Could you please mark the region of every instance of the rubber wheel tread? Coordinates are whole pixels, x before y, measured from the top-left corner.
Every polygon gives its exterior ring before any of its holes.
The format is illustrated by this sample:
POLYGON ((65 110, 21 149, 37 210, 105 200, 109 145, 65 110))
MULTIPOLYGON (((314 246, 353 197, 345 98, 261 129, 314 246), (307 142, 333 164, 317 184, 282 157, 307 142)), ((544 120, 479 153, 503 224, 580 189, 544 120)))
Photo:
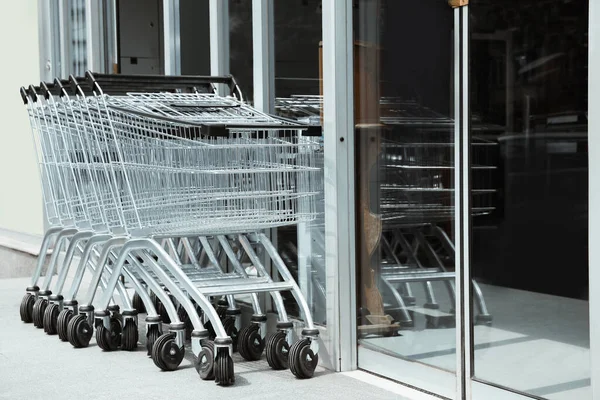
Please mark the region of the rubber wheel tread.
POLYGON ((123 327, 122 338, 121 349, 125 351, 132 351, 136 349, 138 344, 139 335, 138 331, 138 327, 134 320, 128 317, 125 322, 125 326, 123 327))
POLYGON ((43 321, 43 327, 45 332, 49 335, 53 335, 57 334, 57 326, 59 311, 58 304, 52 303, 46 307, 44 314, 43 321))
POLYGON ((57 332, 59 337, 61 341, 66 342, 68 341, 68 325, 73 316, 73 311, 69 309, 64 309, 58 314, 57 325, 57 332))
POLYGON ((266 358, 269 365, 272 369, 277 370, 283 370, 289 368, 289 345, 286 341, 286 333, 282 331, 278 331, 271 334, 267 337, 265 349, 266 349, 266 358), (284 346, 287 347, 287 351, 288 357, 282 359, 278 352, 278 347, 282 341, 284 341, 284 346))
POLYGON ((20 310, 20 314, 22 322, 27 323, 33 323, 33 307, 35 303, 35 296, 30 293, 26 293, 23 298, 21 303, 20 310))
POLYGON ((33 311, 32 313, 33 319, 33 323, 35 327, 40 329, 43 328, 43 316, 46 308, 48 304, 48 300, 41 298, 37 300, 36 300, 33 307, 33 311))
POLYGON ((218 353, 215 362, 215 382, 219 385, 223 386, 227 386, 231 385, 235 382, 234 367, 232 358, 229 355, 226 349, 217 349, 218 353))

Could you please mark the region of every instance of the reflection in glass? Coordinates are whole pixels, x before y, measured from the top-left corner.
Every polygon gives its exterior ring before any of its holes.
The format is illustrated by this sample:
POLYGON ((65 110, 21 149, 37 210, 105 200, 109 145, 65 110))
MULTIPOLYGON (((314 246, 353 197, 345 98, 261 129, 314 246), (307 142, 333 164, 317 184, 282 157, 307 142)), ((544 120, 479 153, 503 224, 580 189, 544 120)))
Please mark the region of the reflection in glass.
POLYGON ((454 270, 454 172, 454 141, 455 123, 452 118, 453 12, 445 3, 434 0, 411 2, 358 0, 354 2, 355 133, 357 249, 357 283, 359 295, 358 332, 360 346, 394 356, 417 361, 451 371, 456 368, 456 352, 454 270))
POLYGON ((587 65, 588 1, 538 1, 496 2, 473 0, 470 5, 470 93, 472 120, 471 135, 497 144, 499 159, 495 182, 499 207, 487 218, 472 221, 471 242, 472 275, 481 286, 490 312, 494 317, 492 326, 481 325, 473 327, 475 378, 547 399, 591 399, 589 362, 588 307, 587 94, 587 65))
MULTIPOLYGON (((320 81, 320 44, 322 37, 321 0, 307 0, 301 1, 277 0, 274 3, 275 81, 275 106, 277 114, 317 127, 321 127, 321 113, 322 97, 320 81)), ((316 200, 318 217, 310 223, 302 223, 295 227, 277 229, 278 249, 283 259, 290 268, 304 294, 311 309, 315 323, 326 324, 325 243, 324 203, 322 175, 321 173, 320 194, 316 200)), ((290 315, 299 316, 298 306, 289 292, 283 294, 287 310, 290 315)), ((318 153, 318 167, 323 168, 323 151, 318 153)))

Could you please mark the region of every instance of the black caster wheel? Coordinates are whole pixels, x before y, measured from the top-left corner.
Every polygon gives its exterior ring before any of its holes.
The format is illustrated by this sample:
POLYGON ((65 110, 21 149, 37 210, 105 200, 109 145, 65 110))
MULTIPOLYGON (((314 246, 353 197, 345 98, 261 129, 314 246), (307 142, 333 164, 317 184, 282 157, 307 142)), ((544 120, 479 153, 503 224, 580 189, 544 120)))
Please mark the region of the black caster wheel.
POLYGON ((289 345, 287 342, 286 333, 282 331, 278 331, 269 335, 266 340, 266 358, 270 367, 275 370, 281 370, 289 368, 288 358, 290 349, 289 345))
POLYGON ((243 358, 249 361, 255 361, 260 360, 264 347, 265 343, 259 332, 259 326, 256 324, 250 324, 241 330, 238 336, 238 351, 243 358))
POLYGON ((219 385, 223 386, 227 386, 231 385, 235 382, 234 369, 233 361, 226 348, 217 349, 218 353, 216 358, 214 361, 214 374, 215 382, 219 385))
POLYGON ((43 322, 43 327, 45 332, 49 335, 53 335, 57 334, 57 327, 59 311, 59 307, 58 304, 53 303, 48 305, 44 313, 43 322))
POLYGON ((33 311, 32 313, 33 319, 33 323, 36 328, 43 328, 43 318, 45 310, 48 304, 48 300, 46 299, 41 298, 37 300, 36 300, 33 307, 33 311))
POLYGON ((226 318, 223 322, 223 325, 226 333, 232 340, 232 346, 233 352, 237 352, 238 342, 238 331, 236 327, 235 326, 235 318, 228 317, 230 318, 226 318))
POLYGON ((121 323, 119 319, 115 317, 110 317, 110 329, 108 329, 101 323, 97 326, 96 333, 96 341, 98 345, 102 350, 107 351, 113 351, 118 349, 121 343, 122 329, 121 323))
POLYGON ((69 309, 63 309, 59 314, 57 320, 57 332, 60 340, 65 342, 68 341, 68 325, 73 316, 73 311, 69 309))
POLYGON ((147 337, 146 343, 147 355, 150 356, 152 355, 152 350, 153 346, 156 341, 162 334, 160 327, 158 324, 154 324, 149 326, 146 334, 146 339, 147 337))
POLYGON ((313 352, 310 348, 310 339, 305 338, 298 341, 291 346, 289 354, 289 364, 291 372, 299 379, 306 379, 312 377, 318 363, 318 355, 313 352))
POLYGON ((139 313, 146 313, 146 309, 144 304, 141 298, 137 292, 133 294, 132 301, 132 307, 139 313))
POLYGON ((132 351, 136 349, 139 337, 138 331, 138 327, 133 319, 126 319, 124 328, 123 326, 121 349, 127 351, 132 351))
POLYGON ((173 371, 177 369, 184 357, 185 350, 177 345, 175 338, 175 333, 170 332, 162 335, 155 341, 152 350, 152 358, 156 366, 165 371, 173 371))
POLYGON ((202 344, 202 349, 196 357, 194 364, 195 368, 199 375, 202 380, 214 380, 214 343, 208 340, 204 340, 202 344))
POLYGON ((26 323, 30 323, 33 322, 33 309, 35 302, 35 296, 30 293, 26 293, 22 300, 20 308, 20 312, 21 320, 26 323))
POLYGON ((80 314, 75 316, 69 321, 67 329, 67 334, 69 342, 76 348, 80 348, 87 347, 93 335, 93 328, 89 324, 85 315, 80 314))

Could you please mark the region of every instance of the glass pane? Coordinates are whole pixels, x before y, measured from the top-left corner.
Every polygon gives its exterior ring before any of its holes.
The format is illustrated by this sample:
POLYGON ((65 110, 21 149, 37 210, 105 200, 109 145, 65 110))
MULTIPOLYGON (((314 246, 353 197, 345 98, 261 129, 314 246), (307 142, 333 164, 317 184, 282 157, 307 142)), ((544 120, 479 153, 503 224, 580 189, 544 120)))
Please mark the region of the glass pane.
POLYGON ((210 75, 210 37, 209 14, 209 0, 179 0, 180 18, 180 42, 181 64, 181 75, 210 75))
MULTIPOLYGON (((280 115, 319 127, 321 126, 321 107, 322 101, 320 79, 320 46, 322 35, 321 0, 307 0, 299 1, 278 0, 274 1, 275 80, 276 112, 280 115)), ((321 169, 320 191, 316 201, 318 216, 314 221, 300 224, 296 227, 287 227, 278 229, 277 236, 278 249, 285 262, 290 267, 306 298, 311 309, 315 323, 326 324, 325 257, 324 201, 321 169)), ((282 294, 286 303, 286 307, 290 315, 299 316, 299 311, 296 303, 289 292, 282 294)), ((323 167, 323 152, 318 152, 318 166, 323 167)), ((320 137, 312 137, 307 140, 318 140, 322 142, 320 137)))
POLYGON ((253 53, 252 12, 252 1, 242 0, 229 0, 229 19, 230 41, 230 72, 235 78, 242 91, 245 101, 252 104, 253 100, 253 53))
POLYGON ((472 218, 472 274, 482 293, 473 290, 474 336, 474 361, 476 378, 532 395, 550 399, 591 399, 590 380, 588 320, 588 197, 587 129, 588 1, 542 1, 496 2, 473 0, 470 4, 470 77, 473 203, 472 218))
POLYGON ((407 3, 391 0, 355 0, 354 33, 355 112, 357 243, 357 283, 359 292, 358 345, 390 355, 431 365, 450 371, 455 370, 456 356, 454 277, 454 137, 455 123, 452 118, 453 80, 453 11, 444 1, 428 0, 407 3))

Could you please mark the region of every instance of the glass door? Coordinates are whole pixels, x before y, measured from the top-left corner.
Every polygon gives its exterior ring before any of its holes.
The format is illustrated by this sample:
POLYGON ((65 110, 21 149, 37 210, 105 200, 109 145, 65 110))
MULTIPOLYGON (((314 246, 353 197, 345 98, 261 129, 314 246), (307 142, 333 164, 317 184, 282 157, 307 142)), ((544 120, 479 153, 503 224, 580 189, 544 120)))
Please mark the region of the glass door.
POLYGON ((455 309, 455 199, 455 135, 456 131, 454 73, 454 12, 446 3, 438 0, 424 0, 406 3, 393 0, 355 0, 354 5, 354 76, 356 241, 358 367, 450 398, 456 393, 457 339, 455 309))
POLYGON ((471 162, 470 263, 471 275, 481 290, 472 290, 471 303, 474 324, 488 317, 480 312, 482 299, 492 321, 471 326, 471 354, 473 381, 473 399, 496 397, 513 398, 519 396, 546 399, 591 399, 588 271, 588 1, 532 0, 515 2, 471 0, 469 7, 470 39, 470 63, 469 74, 471 162))

